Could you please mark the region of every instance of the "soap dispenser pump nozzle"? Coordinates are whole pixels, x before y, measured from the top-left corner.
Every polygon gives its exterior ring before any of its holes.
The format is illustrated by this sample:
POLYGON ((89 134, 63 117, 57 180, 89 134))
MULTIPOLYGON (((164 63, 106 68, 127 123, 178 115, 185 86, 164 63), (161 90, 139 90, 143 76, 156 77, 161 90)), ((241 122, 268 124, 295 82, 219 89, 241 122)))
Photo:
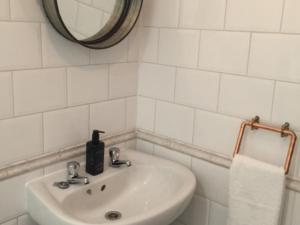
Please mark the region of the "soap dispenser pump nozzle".
POLYGON ((92 136, 92 143, 95 144, 99 144, 100 142, 100 134, 104 134, 105 132, 104 131, 94 130, 92 136))

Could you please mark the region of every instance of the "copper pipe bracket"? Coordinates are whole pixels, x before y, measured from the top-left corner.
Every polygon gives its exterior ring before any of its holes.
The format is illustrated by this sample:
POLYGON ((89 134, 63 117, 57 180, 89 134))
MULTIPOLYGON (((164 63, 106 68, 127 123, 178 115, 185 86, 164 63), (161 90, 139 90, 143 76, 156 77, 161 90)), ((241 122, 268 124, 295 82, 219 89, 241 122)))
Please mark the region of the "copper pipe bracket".
POLYGON ((285 160, 284 167, 285 173, 288 174, 290 168, 293 155, 297 139, 297 135, 291 130, 290 129, 290 124, 286 122, 286 123, 281 126, 281 128, 279 128, 259 123, 259 117, 257 116, 250 121, 244 121, 241 125, 236 145, 235 147, 233 156, 235 157, 236 155, 240 153, 240 150, 245 131, 248 126, 252 129, 251 130, 261 129, 278 133, 283 137, 290 137, 290 142, 288 151, 287 156, 285 160))
POLYGON ((287 135, 284 131, 286 131, 290 130, 290 124, 288 122, 284 123, 281 127, 281 137, 288 137, 288 133, 287 135))

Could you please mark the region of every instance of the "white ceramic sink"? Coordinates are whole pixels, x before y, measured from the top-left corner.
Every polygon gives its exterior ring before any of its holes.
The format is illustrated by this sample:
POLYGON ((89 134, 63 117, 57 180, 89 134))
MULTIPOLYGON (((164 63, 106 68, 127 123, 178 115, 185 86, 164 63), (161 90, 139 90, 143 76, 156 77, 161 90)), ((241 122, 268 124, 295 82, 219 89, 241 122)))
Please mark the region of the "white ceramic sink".
MULTIPOLYGON (((99 176, 94 177, 90 176, 90 184, 86 185, 74 185, 67 189, 63 190, 58 188, 53 185, 54 182, 61 181, 66 179, 66 171, 61 171, 31 182, 27 184, 27 203, 28 211, 33 218, 41 225, 87 225, 91 224, 104 225, 110 224, 119 225, 168 225, 180 215, 189 203, 194 192, 196 184, 195 177, 191 171, 184 167, 175 163, 136 151, 128 150, 121 150, 121 159, 127 159, 132 161, 132 167, 113 168, 106 166, 104 173, 99 176), (110 221, 105 218, 105 214, 110 211, 117 211, 121 213, 122 217, 115 221, 110 221)), ((106 164, 108 164, 108 158, 106 158, 106 164)))

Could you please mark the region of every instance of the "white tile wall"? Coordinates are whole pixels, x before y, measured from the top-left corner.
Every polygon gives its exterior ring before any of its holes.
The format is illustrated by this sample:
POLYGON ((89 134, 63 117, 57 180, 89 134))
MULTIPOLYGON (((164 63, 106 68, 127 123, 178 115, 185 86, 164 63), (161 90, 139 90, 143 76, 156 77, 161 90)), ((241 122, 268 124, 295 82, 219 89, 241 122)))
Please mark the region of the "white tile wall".
MULTIPOLYGON (((249 119, 258 114, 264 122, 273 123, 279 126, 285 121, 289 121, 293 129, 300 132, 300 106, 298 102, 300 90, 299 43, 300 24, 299 1, 291 0, 182 0, 178 6, 178 1, 153 1, 149 0, 145 2, 141 21, 140 60, 138 99, 137 127, 199 146, 205 150, 227 157, 231 157, 236 138, 242 119, 249 119), (175 82, 170 71, 175 69, 175 82), (163 66, 167 66, 168 70, 162 70, 163 66)), ((199 179, 197 193, 206 199, 193 203, 184 221, 181 219, 174 224, 194 225, 226 225, 226 216, 228 171, 200 160, 192 159, 192 168, 199 179), (196 208, 208 199, 208 213, 199 219, 200 210, 196 208)), ((284 157, 287 141, 263 132, 250 132, 244 144, 243 153, 280 166, 284 157)), ((293 208, 298 211, 300 207, 296 204, 289 207, 284 225, 295 225, 298 221, 290 212, 293 208)), ((296 155, 291 174, 299 174, 298 156, 296 155)), ((161 156, 174 160, 177 154, 162 150, 161 156)), ((154 146, 154 153, 161 148, 154 146)), ((185 162, 184 158, 180 160, 181 164, 185 162)), ((149 146, 144 143, 140 147, 149 146)))
MULTIPOLYGON (((112 132, 121 126, 123 130, 136 128, 136 102, 139 44, 138 28, 125 40, 113 48, 100 51, 86 49, 63 38, 49 25, 43 11, 41 0, 0 0, 0 122, 0 167, 18 160, 25 160, 33 156, 49 151, 57 151, 61 148, 86 142, 90 135, 90 129, 95 127, 112 132), (90 109, 100 102, 109 107, 93 113, 95 121, 91 121, 90 109), (117 126, 109 127, 111 115, 117 126), (110 102, 110 98, 118 98, 117 108, 115 101, 110 102), (102 125, 101 116, 108 119, 102 125)), ((37 171, 0 182, 0 224, 11 225, 37 225, 25 213, 24 186, 27 181, 43 175, 43 171, 37 171)))

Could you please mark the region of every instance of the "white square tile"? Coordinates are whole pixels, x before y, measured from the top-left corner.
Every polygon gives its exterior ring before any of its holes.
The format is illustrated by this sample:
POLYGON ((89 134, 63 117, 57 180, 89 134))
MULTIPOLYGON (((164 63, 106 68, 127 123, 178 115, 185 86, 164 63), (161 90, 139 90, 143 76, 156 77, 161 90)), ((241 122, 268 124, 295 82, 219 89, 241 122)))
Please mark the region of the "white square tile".
POLYGON ((10 70, 19 69, 36 68, 41 67, 41 47, 40 28, 40 24, 30 23, 25 23, 17 22, 19 23, 9 22, 0 22, 0 31, 2 35, 0 37, 0 70, 10 70))
POLYGON ((148 154, 153 154, 154 152, 154 144, 150 143, 146 141, 140 140, 138 138, 137 143, 137 147, 135 148, 139 151, 141 151, 148 154))
POLYGON ((125 130, 126 128, 126 103, 124 99, 120 99, 122 100, 115 100, 91 105, 90 110, 90 127, 91 131, 95 129, 105 131, 107 135, 111 135, 125 130))
POLYGON ((7 220, 17 216, 26 212, 26 199, 25 184, 29 181, 43 175, 42 170, 38 170, 38 171, 33 172, 20 176, 9 179, 1 182, 0 185, 0 199, 1 197, 0 206, 0 223, 7 220))
POLYGON ((181 153, 156 145, 154 148, 154 153, 155 155, 165 159, 173 161, 183 165, 184 166, 188 168, 191 168, 191 157, 185 154, 181 153))
POLYGON ((286 83, 281 82, 277 82, 275 92, 274 104, 273 109, 273 116, 272 120, 281 124, 286 121, 290 123, 292 128, 299 130, 300 130, 300 119, 299 121, 300 109, 299 101, 300 95, 300 85, 298 84, 286 83))
POLYGON ((226 0, 183 0, 181 4, 180 17, 180 27, 200 29, 202 28, 211 29, 223 29, 224 25, 225 12, 226 4, 226 0))
POLYGON ((199 146, 205 149, 215 152, 224 156, 231 157, 236 141, 239 130, 240 125, 242 121, 238 119, 208 112, 197 110, 196 115, 194 137, 194 144, 199 146))
POLYGON ((194 30, 187 30, 165 29, 160 29, 159 53, 159 63, 170 65, 180 66, 192 68, 197 68, 197 60, 198 56, 200 31, 194 30))
POLYGON ((249 48, 250 34, 246 33, 238 32, 212 31, 202 31, 201 36, 200 47, 199 64, 199 68, 202 69, 223 72, 238 74, 245 74, 247 69, 247 64, 249 48))
POLYGON ((173 101, 174 99, 175 80, 176 68, 172 67, 144 63, 140 65, 139 74, 139 89, 138 93, 143 96, 150 97, 163 100, 173 101))
POLYGON ((208 200, 196 195, 192 200, 192 201, 188 207, 183 214, 179 217, 179 221, 183 222, 184 224, 193 225, 207 225, 208 223, 209 206, 209 202, 208 200))
POLYGON ((189 143, 192 143, 193 133, 194 111, 192 108, 182 106, 164 102, 157 102, 156 112, 155 131, 160 134, 182 141, 189 143))
POLYGON ((118 63, 125 62, 127 61, 128 39, 126 39, 124 40, 118 44, 112 47, 107 49, 95 50, 91 50, 91 63, 94 64, 114 63, 118 63))
POLYGON ((21 115, 50 110, 64 107, 67 105, 66 92, 66 73, 65 69, 45 69, 41 70, 30 70, 15 72, 13 74, 14 91, 14 95, 15 115, 21 115))
POLYGON ((157 0, 145 0, 143 4, 142 17, 141 19, 144 26, 166 27, 177 27, 178 23, 179 13, 180 0, 163 0, 165 1, 157 0))
POLYGON ((296 35, 269 34, 253 34, 252 38, 251 51, 249 65, 249 75, 264 77, 271 79, 274 79, 288 81, 293 81, 300 82, 300 66, 299 62, 300 58, 300 37, 296 35))
POLYGON ((18 218, 18 225, 39 225, 28 215, 26 214, 18 218))
POLYGON ((215 111, 217 110, 218 97, 219 91, 219 74, 215 73, 205 72, 197 70, 179 69, 177 70, 176 81, 175 102, 185 104, 204 109, 215 111))
POLYGON ((140 59, 144 62, 157 62, 158 60, 158 53, 159 33, 159 29, 157 28, 153 28, 143 27, 142 29, 141 27, 140 47, 139 51, 140 59))
POLYGON ((197 193, 211 200, 223 205, 228 206, 229 180, 229 170, 225 168, 221 167, 205 161, 194 158, 192 158, 192 170, 195 174, 197 179, 197 184, 196 193, 197 193))
POLYGON ((43 21, 47 20, 45 19, 44 10, 42 5, 42 1, 38 0, 25 0, 27 1, 21 0, 10 0, 11 14, 11 20, 30 21, 38 22, 43 21))
POLYGON ((134 96, 137 94, 138 72, 138 64, 136 63, 124 63, 120 64, 114 64, 110 65, 109 69, 110 77, 110 82, 109 86, 110 90, 110 98, 117 98, 130 96, 134 96))
POLYGON ((1 104, 0 113, 0 119, 11 117, 13 114, 12 92, 12 80, 11 73, 5 72, 1 73, 0 74, 0 100, 1 104))
POLYGON ((9 20, 10 16, 10 0, 1 0, 0 3, 0 20, 9 20))
POLYGON ((88 106, 82 106, 80 107, 72 108, 46 113, 44 115, 44 139, 45 151, 49 152, 50 151, 57 151, 63 149, 61 148, 69 147, 86 142, 89 136, 89 132, 88 128, 89 122, 88 110, 88 106))
POLYGON ((282 30, 283 32, 296 33, 300 33, 300 17, 299 13, 300 7, 300 2, 297 0, 286 0, 285 3, 284 13, 283 17, 282 26, 282 30))
POLYGON ((0 163, 1 165, 19 160, 25 159, 31 156, 39 154, 43 152, 43 144, 42 115, 32 115, 34 116, 23 117, 0 121, 0 163))
POLYGON ((138 97, 137 110, 137 128, 153 131, 154 131, 155 115, 155 111, 156 103, 154 100, 146 98, 140 97, 138 97))
POLYGON ((108 99, 109 90, 108 83, 109 81, 108 66, 85 66, 83 67, 72 67, 67 69, 68 77, 68 101, 69 105, 78 105, 87 103, 91 103, 101 101, 108 99))
POLYGON ((283 0, 242 0, 244 1, 236 0, 229 0, 228 3, 226 17, 226 28, 229 29, 240 30, 263 31, 275 31, 273 32, 279 31, 280 27, 281 19, 282 14, 283 0))
POLYGON ((212 202, 210 202, 209 222, 209 224, 207 225, 227 225, 228 209, 225 207, 216 203, 212 202))
POLYGON ((136 97, 132 97, 127 99, 126 100, 126 128, 129 129, 134 129, 136 128, 137 112, 137 99, 136 97))
POLYGON ((43 66, 55 66, 78 65, 87 65, 89 62, 89 50, 86 48, 72 42, 66 39, 59 34, 52 28, 50 24, 42 24, 42 32, 43 66))
POLYGON ((248 118, 253 118, 256 114, 260 116, 266 120, 270 119, 272 104, 273 93, 274 85, 274 81, 246 78, 238 76, 224 75, 221 80, 221 87, 219 104, 219 108, 220 112, 241 117, 248 118))

